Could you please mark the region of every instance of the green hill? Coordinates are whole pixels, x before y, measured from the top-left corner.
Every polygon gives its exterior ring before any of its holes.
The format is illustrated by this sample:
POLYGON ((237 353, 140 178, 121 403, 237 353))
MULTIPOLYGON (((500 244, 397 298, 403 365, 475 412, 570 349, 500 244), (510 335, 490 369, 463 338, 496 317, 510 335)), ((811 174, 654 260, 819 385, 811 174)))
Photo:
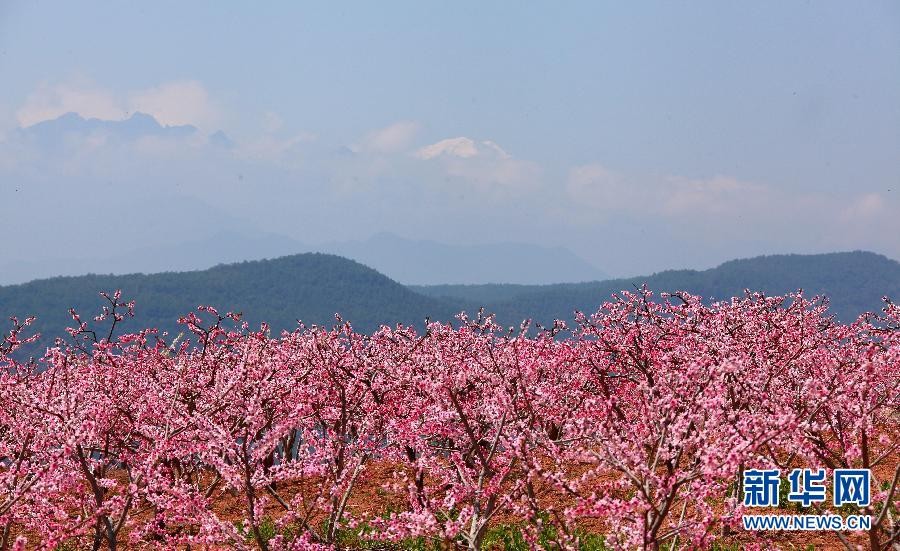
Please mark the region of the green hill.
POLYGON ((157 327, 170 330, 175 328, 177 318, 201 305, 211 305, 222 311, 240 311, 253 326, 265 319, 275 330, 295 328, 298 319, 307 324, 331 324, 337 312, 361 331, 372 331, 383 323, 421 323, 427 315, 449 317, 458 308, 447 301, 420 295, 365 266, 341 257, 323 254, 301 254, 276 259, 221 265, 205 270, 193 272, 119 275, 90 275, 37 280, 25 284, 0 287, 0 313, 5 317, 34 315, 38 317, 37 328, 46 336, 59 336, 70 322, 67 311, 72 306, 87 319, 98 311, 102 301, 97 292, 122 289, 124 299, 136 300, 136 316, 125 328, 157 327))
POLYGON ((59 277, 0 287, 0 316, 38 316, 37 329, 47 337, 59 336, 70 322, 67 311, 72 306, 86 317, 94 315, 101 304, 98 292, 122 289, 124 298, 137 300, 136 317, 124 329, 151 327, 174 330, 177 318, 203 304, 244 313, 251 326, 265 320, 276 330, 295 328, 298 319, 308 324, 331 324, 337 312, 361 331, 371 332, 381 324, 419 324, 426 318, 449 320, 462 309, 472 312, 483 306, 496 313, 503 324, 515 324, 528 317, 546 324, 556 318, 571 319, 573 310, 592 312, 615 292, 646 284, 655 292, 683 290, 709 298, 727 298, 741 294, 745 288, 781 295, 801 288, 809 295, 824 294, 831 298, 833 310, 843 321, 852 320, 862 312, 880 310, 882 296, 900 297, 900 263, 868 251, 811 255, 777 255, 730 261, 712 269, 666 271, 648 276, 588 283, 547 285, 447 285, 406 287, 363 265, 331 254, 301 254, 274 259, 216 266, 207 270, 175 273, 59 277))
POLYGON ((881 296, 887 296, 900 300, 900 263, 875 253, 857 251, 851 252, 808 255, 773 255, 730 261, 709 270, 670 270, 647 276, 598 282, 537 286, 515 285, 447 285, 410 287, 418 292, 437 298, 462 301, 468 311, 483 304, 496 314, 505 324, 529 317, 545 323, 555 318, 570 319, 573 310, 592 312, 613 293, 623 289, 632 289, 645 283, 655 292, 687 291, 711 299, 725 299, 742 294, 745 289, 764 292, 770 295, 787 293, 801 289, 809 296, 820 294, 830 297, 832 311, 842 320, 848 321, 867 311, 879 311, 882 306, 881 296))

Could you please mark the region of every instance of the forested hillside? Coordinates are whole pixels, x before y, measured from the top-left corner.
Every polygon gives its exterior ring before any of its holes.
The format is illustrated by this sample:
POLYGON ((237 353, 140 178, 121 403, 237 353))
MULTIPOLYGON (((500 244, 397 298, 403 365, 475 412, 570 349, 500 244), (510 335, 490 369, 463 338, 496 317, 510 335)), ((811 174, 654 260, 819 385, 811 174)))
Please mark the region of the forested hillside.
POLYGON ((253 326, 264 320, 276 330, 295 328, 299 319, 308 324, 331 324, 337 312, 361 331, 370 332, 382 324, 419 324, 426 318, 449 321, 461 310, 473 312, 482 306, 495 313, 503 324, 513 325, 528 317, 546 324, 556 318, 570 319, 574 310, 592 312, 613 293, 647 284, 652 291, 686 291, 718 300, 742 294, 745 288, 772 294, 785 294, 802 288, 807 295, 822 294, 829 296, 834 314, 848 322, 863 312, 880 310, 882 296, 900 297, 900 263, 869 251, 815 255, 780 255, 730 261, 710 270, 673 270, 642 277, 586 283, 535 286, 517 285, 451 285, 406 287, 369 268, 336 255, 302 254, 275 259, 223 265, 200 271, 172 273, 62 277, 34 281, 26 284, 0 287, 0 313, 3 317, 37 315, 37 329, 47 337, 62 335, 70 320, 67 312, 71 306, 84 315, 94 315, 102 304, 98 292, 122 289, 124 298, 137 301, 136 316, 125 328, 157 327, 167 330, 176 329, 177 318, 201 305, 212 305, 223 311, 240 311, 253 326))
POLYGON ((809 296, 820 294, 828 296, 833 312, 844 321, 849 321, 866 311, 879 311, 882 306, 882 296, 900 298, 900 263, 881 255, 869 252, 852 252, 809 255, 773 255, 730 261, 710 270, 669 270, 646 276, 586 283, 537 286, 515 285, 465 285, 413 286, 414 290, 430 296, 463 301, 467 310, 485 304, 504 321, 532 317, 542 322, 558 318, 569 318, 574 309, 592 313, 611 294, 624 289, 633 289, 645 283, 653 291, 685 291, 714 299, 725 299, 742 294, 745 289, 764 292, 771 295, 788 293, 801 289, 809 296))
POLYGON ((299 319, 308 324, 331 324, 338 312, 362 331, 371 331, 383 323, 420 323, 427 316, 449 316, 457 308, 446 301, 418 294, 365 266, 338 256, 310 253, 269 260, 236 263, 193 272, 121 275, 91 275, 38 280, 25 284, 0 287, 0 313, 5 317, 34 315, 38 317, 37 328, 45 335, 60 335, 71 321, 67 312, 71 306, 85 316, 95 314, 102 304, 97 292, 121 289, 123 299, 136 300, 136 316, 125 328, 157 327, 170 330, 175 328, 177 318, 201 305, 212 305, 223 311, 240 311, 252 325, 265 320, 276 330, 295 328, 299 319))

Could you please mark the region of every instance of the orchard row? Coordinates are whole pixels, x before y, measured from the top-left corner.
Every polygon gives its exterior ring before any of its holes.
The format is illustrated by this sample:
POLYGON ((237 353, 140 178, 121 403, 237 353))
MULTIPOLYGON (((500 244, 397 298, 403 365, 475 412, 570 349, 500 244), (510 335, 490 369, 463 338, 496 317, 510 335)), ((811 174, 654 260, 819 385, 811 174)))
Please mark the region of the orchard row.
MULTIPOLYGON (((848 324, 835 322, 822 301, 750 294, 711 306, 688 294, 654 297, 644 290, 615 297, 593 315, 579 315, 571 326, 500 328, 489 318, 460 318, 456 324, 429 323, 425 328, 387 327, 366 336, 340 321, 332 328, 304 327, 280 335, 241 324, 238 316, 203 308, 181 320, 185 333, 174 339, 151 330, 115 335, 134 307, 111 294, 106 308, 89 325, 73 312, 74 328, 39 360, 20 360, 30 321, 16 322, 0 347, 0 548, 141 548, 331 549, 350 533, 364 539, 399 542, 418 541, 480 550, 491 527, 513 519, 527 544, 561 549, 582 547, 589 533, 601 534, 611 548, 701 547, 741 528, 741 472, 753 468, 868 468, 873 474, 871 505, 856 513, 872 515, 872 529, 861 536, 837 534, 845 543, 887 550, 900 539, 900 308, 886 301, 883 312, 848 324), (358 491, 374 487, 392 506, 374 508, 358 491)), ((743 533, 742 543, 766 545, 762 535, 743 533)))

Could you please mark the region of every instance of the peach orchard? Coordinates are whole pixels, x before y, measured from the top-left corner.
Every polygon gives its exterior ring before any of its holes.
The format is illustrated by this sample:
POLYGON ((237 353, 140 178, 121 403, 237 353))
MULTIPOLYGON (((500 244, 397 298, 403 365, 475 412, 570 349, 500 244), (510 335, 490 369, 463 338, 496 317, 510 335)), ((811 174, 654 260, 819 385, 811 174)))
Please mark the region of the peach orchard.
POLYGON ((0 549, 135 548, 333 549, 341 546, 342 533, 381 542, 419 541, 450 548, 481 549, 491 528, 502 520, 516 524, 526 545, 576 550, 592 530, 611 548, 702 548, 722 538, 737 537, 745 545, 769 546, 773 535, 741 532, 741 472, 751 468, 872 468, 871 530, 861 534, 836 533, 836 540, 849 548, 890 549, 900 546, 900 308, 886 300, 883 311, 846 324, 834 320, 821 300, 753 294, 710 305, 688 294, 654 296, 646 289, 614 296, 595 313, 549 327, 500 328, 491 317, 461 318, 453 324, 429 323, 421 329, 397 326, 362 335, 340 320, 332 327, 302 326, 278 336, 207 307, 182 318, 183 334, 176 338, 151 330, 121 332, 134 307, 113 293, 102 312, 88 323, 73 311, 74 326, 39 358, 24 360, 21 348, 33 340, 28 321, 14 320, 0 347, 0 549), (375 487, 395 504, 385 511, 360 508, 356 495, 362 486, 375 487), (386 466, 391 475, 373 479, 374 465, 386 466))

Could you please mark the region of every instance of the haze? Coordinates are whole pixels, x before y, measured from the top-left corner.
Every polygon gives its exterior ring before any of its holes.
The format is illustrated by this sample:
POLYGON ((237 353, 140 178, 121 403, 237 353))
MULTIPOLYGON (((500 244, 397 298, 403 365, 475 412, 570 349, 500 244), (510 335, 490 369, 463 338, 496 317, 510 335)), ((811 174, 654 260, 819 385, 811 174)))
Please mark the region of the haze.
POLYGON ((442 244, 450 265, 418 274, 413 256, 377 268, 405 283, 475 282, 503 277, 480 269, 488 257, 511 268, 504 281, 534 283, 644 274, 667 268, 707 268, 729 259, 774 253, 867 249, 900 259, 900 7, 895 3, 649 3, 638 6, 575 1, 564 5, 460 2, 447 3, 259 4, 183 3, 23 2, 0 7, 0 284, 63 273, 199 268, 221 262, 311 250, 363 251, 369 241, 442 244), (523 254, 554 261, 544 272, 516 260, 523 254))

